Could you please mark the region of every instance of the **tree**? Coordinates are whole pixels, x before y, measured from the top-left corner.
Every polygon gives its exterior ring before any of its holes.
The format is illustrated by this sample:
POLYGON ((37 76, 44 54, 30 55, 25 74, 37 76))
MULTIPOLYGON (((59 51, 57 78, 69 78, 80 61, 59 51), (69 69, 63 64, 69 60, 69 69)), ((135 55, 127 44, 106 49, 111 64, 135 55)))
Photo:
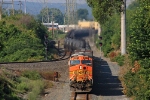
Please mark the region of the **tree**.
POLYGON ((52 20, 56 22, 56 23, 63 24, 64 22, 64 18, 63 14, 59 9, 55 8, 43 8, 40 12, 39 16, 38 14, 38 18, 42 23, 42 18, 44 19, 48 19, 47 18, 49 15, 49 20, 51 23, 52 20))
POLYGON ((83 20, 83 19, 87 20, 88 14, 89 14, 87 9, 79 9, 78 8, 77 13, 78 20, 83 20))
POLYGON ((137 0, 136 3, 140 7, 129 6, 133 9, 132 13, 134 14, 130 17, 132 17, 130 27, 130 35, 129 33, 130 39, 128 45, 129 54, 129 58, 132 62, 130 69, 125 73, 124 78, 124 87, 126 95, 129 96, 134 97, 135 100, 150 100, 150 90, 149 92, 150 83, 149 78, 150 80, 150 59, 149 61, 150 55, 150 40, 149 42, 150 31, 149 26, 150 28, 150 4, 149 0, 137 0), (135 9, 136 7, 136 11, 135 9))
POLYGON ((138 6, 139 8, 139 2, 135 1, 133 1, 128 7, 129 10, 132 10, 137 8, 138 6))
POLYGON ((118 12, 122 11, 120 9, 122 2, 121 0, 87 0, 88 5, 91 7, 92 7, 92 11, 93 15, 94 16, 96 21, 100 22, 101 24, 105 22, 107 20, 109 20, 107 19, 115 13, 118 12))
POLYGON ((43 60, 44 58, 44 39, 44 35, 46 32, 47 31, 43 28, 39 28, 43 26, 42 25, 36 22, 31 16, 27 15, 26 16, 20 15, 15 15, 17 16, 12 16, 6 17, 1 21, 0 22, 0 56, 0 61, 3 62, 20 61, 35 61, 43 60), (22 19, 26 18, 29 20, 27 21, 22 19))
POLYGON ((149 6, 146 6, 142 7, 138 8, 138 9, 133 17, 133 23, 131 25, 131 29, 132 33, 130 35, 131 39, 130 37, 129 53, 131 56, 134 62, 134 60, 139 60, 143 59, 148 58, 150 57, 150 43, 149 38, 150 32, 149 34, 150 30, 149 28, 150 26, 150 8, 149 6))

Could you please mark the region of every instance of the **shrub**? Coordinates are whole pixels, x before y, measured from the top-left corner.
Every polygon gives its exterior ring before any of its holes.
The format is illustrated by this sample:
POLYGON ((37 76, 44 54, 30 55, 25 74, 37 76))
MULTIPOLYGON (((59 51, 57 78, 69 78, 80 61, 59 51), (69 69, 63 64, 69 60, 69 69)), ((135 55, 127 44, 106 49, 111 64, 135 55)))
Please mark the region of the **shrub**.
POLYGON ((110 54, 108 55, 111 61, 115 61, 114 57, 115 58, 117 56, 115 52, 110 52, 112 53, 108 53, 110 54))
POLYGON ((38 95, 43 91, 44 87, 44 82, 41 80, 33 80, 35 81, 30 81, 29 83, 29 87, 33 89, 28 93, 28 100, 37 100, 38 95))
POLYGON ((44 87, 44 83, 41 79, 35 80, 31 80, 25 77, 20 77, 20 81, 22 82, 18 83, 16 87, 18 88, 16 89, 27 94, 27 99, 30 100, 36 100, 39 94, 43 91, 44 87))
POLYGON ((26 70, 28 71, 24 71, 22 74, 22 76, 23 76, 32 80, 36 80, 41 78, 40 74, 36 71, 32 71, 26 70))
POLYGON ((50 88, 51 88, 55 85, 50 81, 46 80, 44 83, 44 87, 45 89, 50 88))
POLYGON ((24 77, 21 77, 19 78, 20 82, 17 86, 17 90, 21 91, 22 92, 27 92, 29 89, 29 87, 27 83, 28 83, 29 79, 28 79, 24 77))
POLYGON ((121 66, 125 63, 124 62, 125 57, 119 54, 119 55, 115 57, 115 61, 121 66))
POLYGON ((40 74, 44 79, 49 80, 53 80, 53 78, 54 72, 52 71, 41 71, 40 74))

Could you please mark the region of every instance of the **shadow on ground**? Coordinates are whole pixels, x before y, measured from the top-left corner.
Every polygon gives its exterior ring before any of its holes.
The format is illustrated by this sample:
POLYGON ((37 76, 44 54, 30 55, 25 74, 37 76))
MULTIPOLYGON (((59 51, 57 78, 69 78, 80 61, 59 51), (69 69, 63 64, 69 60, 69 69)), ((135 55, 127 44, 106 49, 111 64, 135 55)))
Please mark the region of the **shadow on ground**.
POLYGON ((119 81, 118 76, 112 76, 112 74, 108 64, 106 61, 103 60, 99 61, 101 60, 97 61, 96 61, 93 68, 93 88, 91 92, 92 94, 105 96, 114 96, 123 95, 122 90, 121 82, 119 81))

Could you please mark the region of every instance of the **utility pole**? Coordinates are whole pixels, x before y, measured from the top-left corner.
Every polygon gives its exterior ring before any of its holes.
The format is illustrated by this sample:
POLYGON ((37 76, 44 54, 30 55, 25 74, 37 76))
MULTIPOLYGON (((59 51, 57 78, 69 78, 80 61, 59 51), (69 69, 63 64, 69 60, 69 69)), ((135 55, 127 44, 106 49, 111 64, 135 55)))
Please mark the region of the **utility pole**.
POLYGON ((52 39, 54 36, 54 17, 52 12, 52 39))
POLYGON ((22 2, 20 0, 18 5, 20 6, 20 13, 22 13, 22 2))
POLYGON ((45 9, 43 13, 43 14, 47 14, 45 15, 43 15, 42 18, 42 23, 49 23, 49 14, 48 5, 47 7, 48 1, 46 0, 44 0, 44 7, 43 8, 45 9))
POLYGON ((25 6, 24 4, 24 12, 26 15, 27 10, 26 12, 26 0, 24 2, 25 6))
POLYGON ((14 1, 12 0, 12 13, 14 16, 14 1))
POLYGON ((127 54, 126 53, 126 0, 123 0, 123 2, 121 8, 122 12, 121 10, 121 55, 127 54))
POLYGON ((2 18, 2 8, 3 0, 1 0, 0 5, 0 21, 2 18))
POLYGON ((3 0, 1 0, 0 3, 0 21, 2 18, 2 14, 3 12, 2 8, 3 4, 11 4, 12 6, 12 15, 14 15, 14 1, 12 0, 8 2, 3 2, 3 0))
POLYGON ((77 8, 77 4, 76 0, 66 0, 66 11, 67 23, 68 31, 69 29, 69 25, 73 24, 74 25, 76 21, 76 19, 77 15, 76 17, 77 13, 76 15, 77 8))

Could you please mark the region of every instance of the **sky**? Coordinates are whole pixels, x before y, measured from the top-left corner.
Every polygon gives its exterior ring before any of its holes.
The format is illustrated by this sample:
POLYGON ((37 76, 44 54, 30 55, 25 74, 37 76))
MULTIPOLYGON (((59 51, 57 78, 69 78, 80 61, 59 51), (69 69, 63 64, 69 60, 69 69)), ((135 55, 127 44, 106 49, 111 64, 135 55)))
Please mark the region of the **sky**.
MULTIPOLYGON (((44 1, 47 2, 45 1, 49 2, 48 5, 48 7, 52 7, 54 6, 52 5, 56 5, 53 7, 58 8, 61 9, 62 12, 64 12, 65 8, 65 4, 51 4, 52 3, 64 3, 67 1, 65 0, 26 0, 27 2, 26 10, 27 9, 26 11, 29 12, 27 13, 31 12, 35 14, 38 14, 43 7, 45 7, 44 1)), ((13 1, 17 1, 14 5, 15 9, 18 9, 16 10, 20 9, 20 5, 21 7, 21 8, 24 12, 25 10, 25 0, 15 0, 13 1), (18 2, 21 1, 21 3, 18 2)), ((76 0, 78 4, 82 4, 81 5, 83 4, 86 4, 87 6, 86 0, 76 0)), ((9 5, 6 4, 2 7, 6 8, 6 10, 13 8, 11 7, 13 6, 9 5)), ((127 0, 127 6, 133 1, 135 0, 127 0)), ((9 4, 12 0, 3 0, 5 4, 5 1, 6 3, 9 2, 9 4)), ((91 8, 88 9, 87 7, 85 8, 89 10, 89 11, 91 15, 91 8)), ((85 7, 84 5, 82 8, 85 7)), ((78 7, 80 5, 77 6, 78 7)))
MULTIPOLYGON (((26 0, 28 2, 43 2, 46 1, 44 2, 57 3, 65 3, 67 1, 65 0, 26 0)), ((79 3, 86 3, 86 1, 84 0, 76 0, 78 4, 79 3)), ((12 0, 2 0, 5 2, 10 2, 12 0)), ((20 1, 24 2, 25 0, 13 0, 16 1, 20 1)))
MULTIPOLYGON (((44 2, 57 3, 65 3, 67 1, 65 0, 26 0, 28 2, 43 2, 46 1, 44 2)), ((86 3, 86 0, 76 0, 78 4, 79 3, 82 4, 82 3, 86 3)), ((127 2, 127 4, 129 4, 133 1, 135 0, 126 0, 127 2)), ((24 2, 25 0, 13 0, 16 1, 20 1, 24 2)), ((7 1, 5 2, 10 1, 12 0, 10 0, 4 0, 4 2, 7 1)))

